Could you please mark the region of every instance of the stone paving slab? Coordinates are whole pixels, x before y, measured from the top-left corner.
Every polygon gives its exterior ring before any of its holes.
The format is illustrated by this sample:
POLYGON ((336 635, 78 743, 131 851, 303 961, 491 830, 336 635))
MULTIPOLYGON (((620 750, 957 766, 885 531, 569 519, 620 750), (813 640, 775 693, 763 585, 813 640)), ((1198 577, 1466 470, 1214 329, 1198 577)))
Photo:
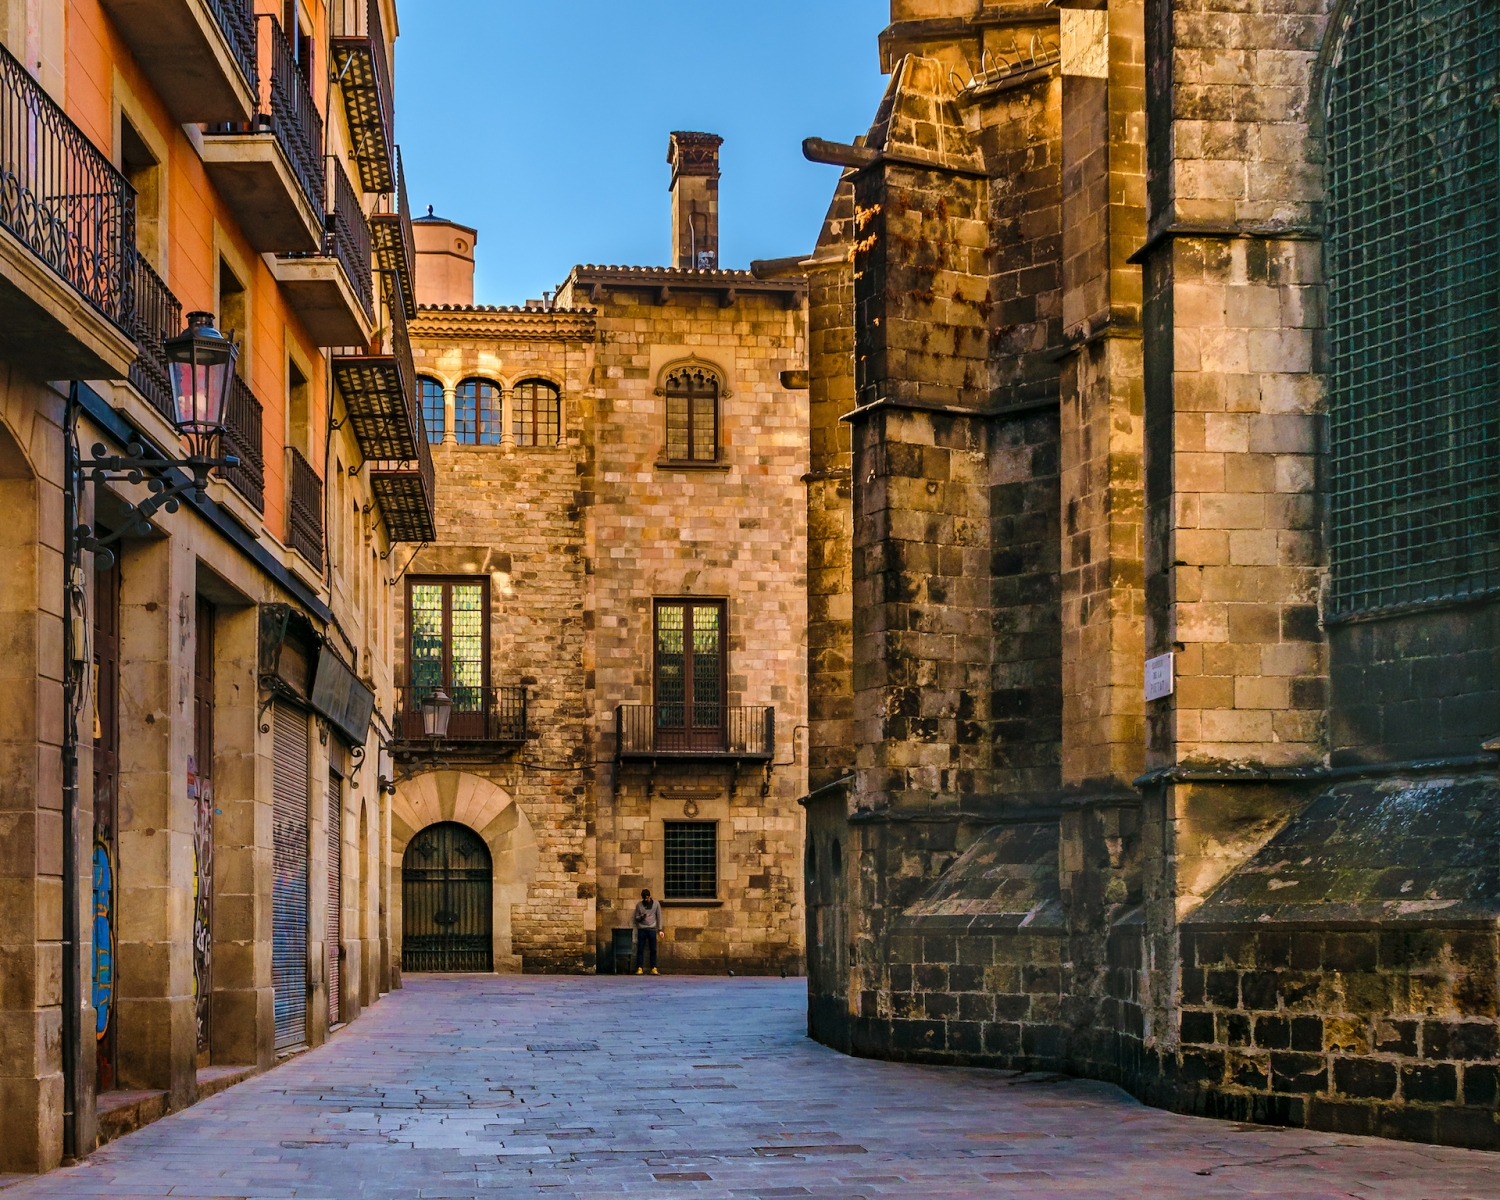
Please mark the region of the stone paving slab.
POLYGON ((1144 1107, 1113 1086, 1046 1075, 888 1064, 844 1057, 805 1038, 804 981, 708 978, 416 976, 320 1048, 100 1149, 86 1163, 6 1188, 5 1200, 177 1197, 411 1200, 613 1200, 636 1197, 730 1200, 922 1198, 1211 1200, 1291 1196, 1308 1200, 1500 1200, 1500 1155, 1181 1117, 1144 1107))

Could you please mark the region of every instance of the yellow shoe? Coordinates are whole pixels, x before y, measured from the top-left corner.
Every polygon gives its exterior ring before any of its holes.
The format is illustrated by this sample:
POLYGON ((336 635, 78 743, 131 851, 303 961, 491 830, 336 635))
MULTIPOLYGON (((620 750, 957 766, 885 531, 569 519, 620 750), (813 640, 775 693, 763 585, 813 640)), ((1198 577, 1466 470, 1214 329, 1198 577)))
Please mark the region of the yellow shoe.
POLYGON ((638 967, 635 972, 636 975, 643 975, 643 969, 638 967))
POLYGON ((659 973, 656 967, 652 967, 650 973, 653 975, 658 975, 659 973))

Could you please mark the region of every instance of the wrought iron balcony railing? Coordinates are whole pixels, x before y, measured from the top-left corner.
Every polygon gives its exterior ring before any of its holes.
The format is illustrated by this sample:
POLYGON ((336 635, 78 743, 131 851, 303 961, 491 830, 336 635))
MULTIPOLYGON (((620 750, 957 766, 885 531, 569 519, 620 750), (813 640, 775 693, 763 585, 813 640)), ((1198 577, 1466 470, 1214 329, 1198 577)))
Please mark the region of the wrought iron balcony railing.
MULTIPOLYGON (((443 745, 482 743, 522 743, 527 737, 527 689, 523 687, 477 687, 458 685, 452 688, 453 707, 443 745)), ((435 689, 431 687, 397 687, 396 694, 395 738, 398 742, 421 743, 430 741, 425 734, 421 708, 422 703, 435 689)))
POLYGON ((164 340, 177 335, 182 329, 182 305, 143 257, 136 258, 136 271, 134 337, 140 354, 130 369, 129 380, 147 401, 169 422, 175 422, 176 418, 170 380, 163 349, 164 340))
POLYGON ((0 223, 28 250, 77 291, 98 312, 128 336, 134 329, 136 285, 135 193, 124 177, 59 107, 11 53, 0 46, 0 223))
POLYGON ((616 759, 641 758, 725 758, 769 761, 775 754, 775 709, 768 706, 729 706, 682 704, 618 705, 616 712, 616 759))
POLYGON ((382 272, 394 277, 397 284, 397 296, 404 306, 406 318, 411 319, 416 316, 415 281, 415 247, 409 202, 399 145, 396 149, 396 191, 382 195, 370 220, 371 233, 377 265, 382 272))
POLYGON ((225 429, 222 441, 222 453, 239 458, 239 466, 219 469, 219 475, 237 491, 259 512, 264 513, 264 470, 262 406, 246 383, 237 374, 232 381, 230 394, 225 409, 225 429))
POLYGON ((341 163, 336 158, 330 163, 333 182, 333 205, 327 216, 323 245, 318 253, 338 261, 362 305, 367 317, 373 318, 372 242, 370 229, 360 202, 341 163))
POLYGON ((258 87, 258 77, 256 54, 255 18, 249 0, 206 0, 206 3, 227 43, 236 64, 253 91, 258 87))
POLYGON ((321 573, 323 567, 323 484, 313 468, 296 449, 287 448, 289 505, 288 543, 321 573))
POLYGON ((331 45, 334 72, 343 95, 347 120, 354 142, 353 152, 365 191, 377 193, 391 192, 394 182, 394 94, 379 0, 334 0, 330 7, 331 45))

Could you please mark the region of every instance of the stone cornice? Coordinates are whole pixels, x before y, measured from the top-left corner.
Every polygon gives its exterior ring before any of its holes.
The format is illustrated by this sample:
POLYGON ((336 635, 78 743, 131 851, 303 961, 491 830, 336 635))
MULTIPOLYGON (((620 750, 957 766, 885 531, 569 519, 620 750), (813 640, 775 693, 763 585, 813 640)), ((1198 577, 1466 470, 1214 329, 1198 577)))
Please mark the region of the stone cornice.
POLYGON ((410 329, 413 338, 482 337, 511 340, 592 340, 595 334, 596 318, 594 310, 576 308, 543 310, 519 307, 442 305, 420 307, 410 329))
POLYGON ((739 295, 778 296, 787 306, 800 300, 808 290, 805 278, 759 279, 752 272, 744 270, 704 270, 684 268, 602 265, 587 264, 575 266, 561 286, 562 291, 572 286, 575 295, 583 294, 595 305, 603 303, 608 289, 648 290, 653 293, 657 304, 669 303, 673 292, 710 292, 719 295, 721 306, 730 307, 739 295))

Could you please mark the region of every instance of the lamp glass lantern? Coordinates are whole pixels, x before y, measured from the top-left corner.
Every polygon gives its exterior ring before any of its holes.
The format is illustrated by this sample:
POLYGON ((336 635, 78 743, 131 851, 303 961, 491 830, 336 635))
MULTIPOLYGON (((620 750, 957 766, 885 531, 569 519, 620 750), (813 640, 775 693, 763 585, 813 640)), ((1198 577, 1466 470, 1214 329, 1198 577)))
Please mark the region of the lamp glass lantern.
POLYGON ((212 459, 215 442, 223 430, 227 399, 239 347, 213 327, 213 313, 198 311, 187 314, 188 327, 184 332, 162 343, 170 377, 178 431, 188 440, 193 459, 212 459))
POLYGON ((437 688, 423 699, 421 705, 424 732, 427 738, 433 740, 442 740, 447 734, 453 704, 451 699, 441 688, 437 688))

